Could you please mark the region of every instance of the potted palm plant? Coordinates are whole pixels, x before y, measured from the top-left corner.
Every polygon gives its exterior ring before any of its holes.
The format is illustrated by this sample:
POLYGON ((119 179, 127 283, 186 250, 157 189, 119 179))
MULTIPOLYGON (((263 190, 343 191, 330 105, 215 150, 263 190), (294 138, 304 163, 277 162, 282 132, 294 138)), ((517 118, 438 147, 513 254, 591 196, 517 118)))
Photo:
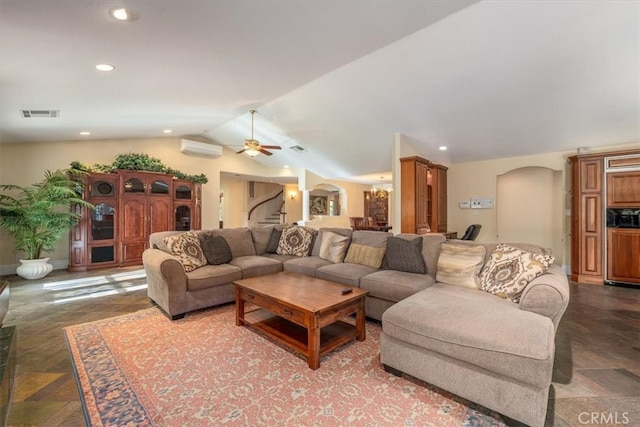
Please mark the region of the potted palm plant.
POLYGON ((57 243, 63 235, 77 225, 80 217, 78 211, 73 209, 74 205, 84 206, 93 210, 93 206, 82 199, 82 185, 78 177, 83 173, 74 169, 60 169, 53 171, 45 171, 44 180, 26 187, 10 184, 0 185, 0 227, 5 229, 15 239, 15 252, 24 254, 26 259, 20 259, 21 264, 16 271, 18 275, 27 279, 35 279, 45 277, 54 268, 48 262, 49 258, 42 258, 44 253, 53 252, 57 243))

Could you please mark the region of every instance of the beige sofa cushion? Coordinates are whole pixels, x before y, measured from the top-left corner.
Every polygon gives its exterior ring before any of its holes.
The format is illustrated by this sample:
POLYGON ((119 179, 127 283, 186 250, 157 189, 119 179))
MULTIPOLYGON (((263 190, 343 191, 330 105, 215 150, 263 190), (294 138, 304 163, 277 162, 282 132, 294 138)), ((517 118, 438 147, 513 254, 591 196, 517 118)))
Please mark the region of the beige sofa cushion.
POLYGON ((206 231, 214 236, 220 236, 224 237, 230 247, 233 258, 244 256, 256 255, 256 253, 251 231, 245 227, 240 228, 220 229, 214 229, 206 231))
POLYGON ((397 303, 383 313, 382 324, 384 333, 399 340, 476 365, 489 371, 539 387, 546 387, 553 367, 555 330, 551 319, 531 312, 520 310, 518 305, 479 290, 437 283, 397 303))
POLYGON ((461 245, 446 242, 442 244, 437 264, 437 269, 436 280, 447 284, 476 289, 480 289, 480 279, 479 275, 483 265, 486 251, 484 246, 480 245, 461 245))

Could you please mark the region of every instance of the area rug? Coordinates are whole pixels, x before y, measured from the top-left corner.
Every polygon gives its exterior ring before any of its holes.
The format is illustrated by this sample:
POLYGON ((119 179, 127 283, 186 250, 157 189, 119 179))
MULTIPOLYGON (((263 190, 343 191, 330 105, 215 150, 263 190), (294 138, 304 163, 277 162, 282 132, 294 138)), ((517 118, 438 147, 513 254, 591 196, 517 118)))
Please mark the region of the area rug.
POLYGON ((65 334, 75 371, 88 425, 147 426, 215 426, 219 425, 316 426, 351 425, 374 426, 504 426, 498 414, 473 409, 467 402, 414 380, 386 373, 378 359, 381 326, 367 322, 365 342, 354 341, 324 356, 319 369, 311 370, 303 358, 245 327, 236 327, 233 304, 190 314, 178 321, 171 321, 156 307, 131 314, 65 328, 65 334))

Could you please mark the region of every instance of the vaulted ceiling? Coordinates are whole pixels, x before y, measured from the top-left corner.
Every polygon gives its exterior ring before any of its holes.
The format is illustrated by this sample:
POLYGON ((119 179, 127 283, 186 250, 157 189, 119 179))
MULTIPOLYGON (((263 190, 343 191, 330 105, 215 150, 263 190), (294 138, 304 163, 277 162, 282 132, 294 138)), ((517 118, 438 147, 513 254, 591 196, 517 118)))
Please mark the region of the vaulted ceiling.
POLYGON ((404 133, 426 157, 445 164, 635 142, 640 140, 640 1, 303 1, 53 0, 0 0, 0 142, 157 137, 170 128, 173 136, 204 138, 237 151, 251 132, 250 109, 256 109, 254 137, 263 144, 283 146, 272 155, 254 158, 272 167, 302 167, 328 178, 376 177, 389 170, 395 134, 404 133), (108 14, 115 7, 131 8, 139 19, 120 23, 108 14), (21 110, 59 110, 58 118, 24 118, 21 110), (101 72, 94 68, 99 62, 115 65, 115 71, 101 72), (304 147, 303 153, 289 148, 294 146, 304 147))

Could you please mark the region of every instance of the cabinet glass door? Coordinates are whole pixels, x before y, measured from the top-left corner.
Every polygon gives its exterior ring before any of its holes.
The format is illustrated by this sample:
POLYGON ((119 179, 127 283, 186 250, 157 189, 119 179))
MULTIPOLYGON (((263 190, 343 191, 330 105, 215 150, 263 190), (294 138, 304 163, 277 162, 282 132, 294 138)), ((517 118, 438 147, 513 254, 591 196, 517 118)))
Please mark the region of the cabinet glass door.
POLYGON ((169 184, 164 181, 160 180, 155 180, 151 185, 151 193, 154 194, 169 194, 169 184))
POLYGON ((95 206, 95 210, 92 212, 91 231, 92 240, 109 240, 114 239, 115 234, 114 231, 114 215, 115 209, 110 205, 106 203, 101 203, 95 206))
POLYGON ((188 186, 180 185, 175 188, 175 199, 186 200, 191 200, 192 196, 192 194, 191 190, 188 186))
POLYGON ((191 228, 191 209, 189 206, 181 205, 176 207, 175 214, 175 230, 180 231, 189 231, 191 228))
POLYGON ((126 181, 124 185, 124 189, 125 193, 143 193, 145 192, 145 188, 144 184, 140 179, 136 178, 130 178, 130 179, 126 181))

